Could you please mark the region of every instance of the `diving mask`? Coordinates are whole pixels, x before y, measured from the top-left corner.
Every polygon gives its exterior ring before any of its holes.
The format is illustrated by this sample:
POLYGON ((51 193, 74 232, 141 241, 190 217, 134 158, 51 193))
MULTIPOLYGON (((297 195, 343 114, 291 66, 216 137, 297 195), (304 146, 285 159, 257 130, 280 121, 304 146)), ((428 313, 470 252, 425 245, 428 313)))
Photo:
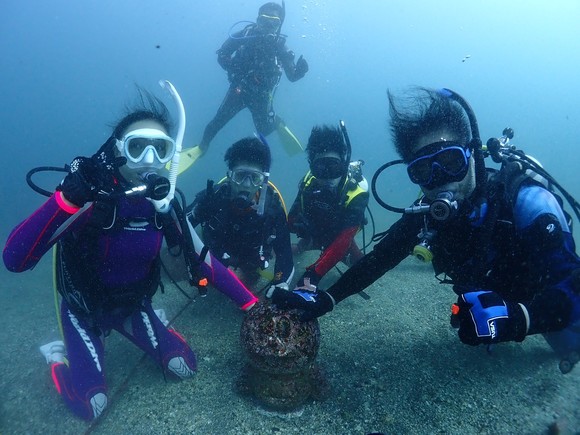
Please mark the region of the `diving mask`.
POLYGON ((281 24, 281 19, 276 16, 264 14, 260 14, 257 19, 257 23, 258 27, 267 31, 272 32, 276 32, 280 28, 281 24))
POLYGON ((144 163, 148 165, 165 164, 171 160, 176 150, 175 140, 158 129, 144 128, 131 131, 120 140, 115 141, 117 148, 123 156, 127 158, 129 167, 131 163, 140 165, 144 163))
POLYGON ((316 159, 311 163, 310 168, 312 173, 316 178, 321 179, 334 179, 342 177, 345 173, 345 166, 344 162, 340 159, 336 157, 321 157, 316 159))
POLYGON ((457 143, 445 141, 428 145, 425 149, 440 148, 433 153, 421 156, 410 162, 407 167, 407 172, 409 177, 412 182, 426 188, 431 189, 452 182, 460 181, 466 176, 469 166, 469 159, 472 155, 471 150, 457 143))
POLYGON ((242 185, 247 178, 254 187, 260 187, 264 182, 266 175, 262 172, 245 169, 237 169, 228 171, 228 178, 238 185, 242 185))

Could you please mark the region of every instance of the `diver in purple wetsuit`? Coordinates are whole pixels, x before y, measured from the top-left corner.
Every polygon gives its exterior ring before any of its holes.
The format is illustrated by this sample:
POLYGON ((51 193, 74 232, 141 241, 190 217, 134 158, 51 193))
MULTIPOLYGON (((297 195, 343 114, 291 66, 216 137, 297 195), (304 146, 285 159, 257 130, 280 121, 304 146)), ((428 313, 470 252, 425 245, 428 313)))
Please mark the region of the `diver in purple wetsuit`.
POLYGON ((52 246, 56 245, 55 269, 57 288, 62 298, 60 313, 64 342, 64 347, 55 342, 50 348, 44 349, 57 390, 71 410, 83 419, 91 420, 99 416, 107 406, 107 388, 104 369, 104 339, 114 328, 151 357, 163 370, 183 379, 192 376, 196 370, 196 356, 181 335, 164 324, 152 307, 151 299, 160 284, 160 251, 164 237, 169 247, 181 245, 189 260, 207 280, 247 311, 258 300, 235 276, 209 254, 195 233, 178 221, 179 203, 171 201, 175 188, 175 180, 185 121, 181 100, 170 82, 165 82, 180 108, 180 123, 176 140, 169 136, 171 125, 168 110, 162 102, 146 93, 142 93, 142 106, 130 112, 118 122, 111 136, 94 156, 74 158, 69 171, 53 195, 34 213, 11 232, 3 253, 4 262, 9 271, 20 272, 31 269, 52 246), (170 161, 169 180, 165 167, 170 161))

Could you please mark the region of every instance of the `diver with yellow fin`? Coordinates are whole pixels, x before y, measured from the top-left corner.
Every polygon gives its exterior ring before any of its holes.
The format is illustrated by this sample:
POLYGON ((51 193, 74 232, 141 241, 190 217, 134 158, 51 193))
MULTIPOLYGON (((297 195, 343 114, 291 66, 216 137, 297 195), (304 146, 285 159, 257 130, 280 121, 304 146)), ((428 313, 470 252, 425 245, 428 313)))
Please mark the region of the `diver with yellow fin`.
POLYGON ((238 22, 233 25, 228 38, 217 52, 219 65, 227 72, 230 85, 222 103, 213 119, 207 124, 200 145, 185 150, 181 158, 180 170, 182 172, 191 166, 209 147, 210 143, 221 129, 238 113, 245 108, 250 110, 256 130, 266 137, 276 129, 285 149, 289 155, 297 154, 303 150, 299 141, 273 109, 273 99, 283 71, 290 82, 294 82, 302 78, 308 70, 308 64, 301 55, 295 63, 295 53, 286 47, 286 36, 280 33, 285 16, 285 5, 272 2, 260 6, 256 23, 243 21, 238 22), (238 32, 232 29, 240 24, 248 24, 238 32))

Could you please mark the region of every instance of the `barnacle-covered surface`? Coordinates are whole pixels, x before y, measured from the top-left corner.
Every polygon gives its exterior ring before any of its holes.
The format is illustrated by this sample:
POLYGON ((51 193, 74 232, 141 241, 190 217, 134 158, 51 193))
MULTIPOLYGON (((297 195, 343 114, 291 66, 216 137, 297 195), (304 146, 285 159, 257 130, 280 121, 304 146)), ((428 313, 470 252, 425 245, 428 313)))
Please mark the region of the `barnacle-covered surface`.
POLYGON ((268 302, 260 302, 249 313, 242 324, 241 331, 241 344, 248 359, 248 364, 241 377, 241 389, 251 394, 265 407, 281 411, 291 411, 302 405, 308 398, 321 396, 322 375, 315 362, 320 343, 320 333, 318 321, 302 322, 296 310, 281 310, 268 302))

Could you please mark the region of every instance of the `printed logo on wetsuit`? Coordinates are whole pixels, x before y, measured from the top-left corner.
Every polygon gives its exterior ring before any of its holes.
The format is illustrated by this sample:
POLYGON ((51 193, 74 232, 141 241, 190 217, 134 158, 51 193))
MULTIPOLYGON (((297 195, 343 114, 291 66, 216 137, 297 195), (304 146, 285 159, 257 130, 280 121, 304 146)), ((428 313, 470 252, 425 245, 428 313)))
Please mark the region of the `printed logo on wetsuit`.
POLYGON ((124 229, 130 231, 146 231, 146 227, 150 224, 146 221, 129 221, 128 226, 124 226, 124 229))
POLYGON ((98 371, 102 372, 101 366, 98 357, 95 347, 91 340, 84 329, 79 324, 78 320, 70 310, 67 313, 72 324, 75 328, 79 334, 87 348, 93 360, 98 371))
POLYGON ((491 335, 491 339, 494 339, 496 336, 496 331, 495 322, 490 320, 489 325, 491 335))
POLYGON ((153 348, 156 349, 158 345, 158 343, 155 335, 149 318, 147 314, 148 313, 146 313, 142 311, 141 314, 143 321, 147 331, 147 334, 149 338, 153 348))

